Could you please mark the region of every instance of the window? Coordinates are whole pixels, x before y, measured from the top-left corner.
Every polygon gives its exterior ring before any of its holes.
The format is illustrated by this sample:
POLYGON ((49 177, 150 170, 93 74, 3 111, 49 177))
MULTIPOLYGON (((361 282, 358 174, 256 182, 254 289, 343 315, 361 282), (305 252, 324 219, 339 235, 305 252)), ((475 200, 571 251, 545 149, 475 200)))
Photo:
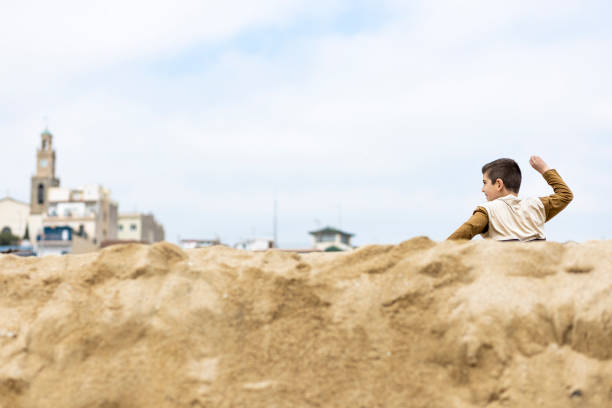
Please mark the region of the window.
POLYGON ((130 231, 136 231, 137 229, 137 225, 135 224, 130 224, 130 231))
POLYGON ((6 226, 2 229, 2 234, 12 234, 12 231, 10 227, 6 226))
POLYGON ((123 224, 119 224, 119 231, 123 231, 123 228, 124 230, 123 224))
POLYGON ((320 237, 320 242, 334 242, 336 237, 335 238, 335 234, 322 234, 320 237))
POLYGON ((38 195, 37 200, 38 204, 44 204, 45 199, 44 194, 44 186, 42 183, 38 185, 38 195))
POLYGON ((98 211, 98 207, 97 204, 93 203, 88 203, 86 206, 86 216, 95 216, 98 211))
POLYGON ((348 245, 349 243, 349 237, 345 235, 344 235, 342 236, 341 237, 341 242, 348 245))

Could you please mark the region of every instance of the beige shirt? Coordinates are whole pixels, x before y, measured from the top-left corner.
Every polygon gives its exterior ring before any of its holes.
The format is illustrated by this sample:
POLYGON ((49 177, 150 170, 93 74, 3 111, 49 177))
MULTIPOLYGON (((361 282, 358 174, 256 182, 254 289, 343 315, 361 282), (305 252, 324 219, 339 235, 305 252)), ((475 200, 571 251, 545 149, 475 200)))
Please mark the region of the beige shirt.
POLYGON ((490 238, 496 240, 512 240, 529 241, 539 239, 545 239, 544 228, 546 217, 544 205, 540 199, 531 197, 529 198, 521 199, 513 195, 508 195, 489 202, 483 205, 488 215, 488 230, 482 234, 484 238, 490 238))

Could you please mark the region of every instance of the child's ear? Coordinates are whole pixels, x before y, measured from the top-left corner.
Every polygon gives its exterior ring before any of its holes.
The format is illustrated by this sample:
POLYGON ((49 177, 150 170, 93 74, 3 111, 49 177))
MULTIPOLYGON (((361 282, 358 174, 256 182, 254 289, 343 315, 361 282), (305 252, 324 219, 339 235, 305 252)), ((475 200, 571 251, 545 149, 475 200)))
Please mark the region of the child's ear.
POLYGON ((496 188, 500 191, 504 188, 504 184, 502 179, 501 178, 497 178, 495 182, 496 188))

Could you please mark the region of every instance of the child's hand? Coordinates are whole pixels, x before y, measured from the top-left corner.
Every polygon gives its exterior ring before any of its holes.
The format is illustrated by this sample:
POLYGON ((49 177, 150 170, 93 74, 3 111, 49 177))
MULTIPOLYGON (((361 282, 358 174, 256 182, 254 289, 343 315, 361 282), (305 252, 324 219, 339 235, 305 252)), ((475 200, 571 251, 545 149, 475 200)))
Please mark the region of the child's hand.
POLYGON ((537 171, 542 174, 549 170, 549 169, 548 165, 544 162, 542 158, 534 155, 533 157, 532 155, 529 161, 530 165, 537 171))

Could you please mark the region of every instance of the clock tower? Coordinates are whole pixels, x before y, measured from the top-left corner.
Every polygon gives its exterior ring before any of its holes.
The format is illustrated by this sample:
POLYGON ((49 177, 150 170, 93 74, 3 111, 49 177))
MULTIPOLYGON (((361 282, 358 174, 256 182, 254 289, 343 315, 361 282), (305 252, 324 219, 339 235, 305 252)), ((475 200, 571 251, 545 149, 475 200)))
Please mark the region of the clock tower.
POLYGON ((46 129, 41 135, 41 145, 37 152, 36 174, 31 179, 31 189, 30 214, 44 214, 46 210, 48 199, 48 194, 47 190, 51 187, 59 187, 60 181, 55 176, 55 152, 52 147, 52 134, 46 129))

